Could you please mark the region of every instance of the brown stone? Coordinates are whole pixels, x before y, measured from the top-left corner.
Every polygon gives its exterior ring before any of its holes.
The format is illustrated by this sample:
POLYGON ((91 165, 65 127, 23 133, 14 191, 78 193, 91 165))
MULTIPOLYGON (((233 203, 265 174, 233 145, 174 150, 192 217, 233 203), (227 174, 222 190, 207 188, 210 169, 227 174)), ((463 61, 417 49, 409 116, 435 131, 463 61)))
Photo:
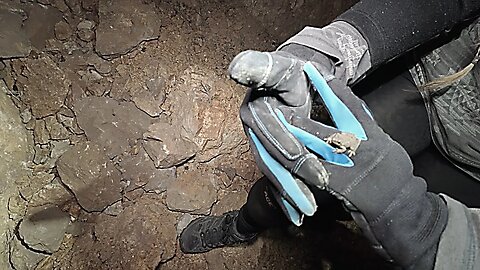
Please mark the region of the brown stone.
POLYGON ((178 126, 174 126, 167 123, 158 122, 151 125, 148 130, 144 135, 145 139, 144 144, 145 149, 154 162, 155 166, 159 168, 166 168, 180 164, 184 162, 195 155, 197 149, 194 143, 185 139, 181 136, 181 132, 178 126))
POLYGON ((194 214, 206 214, 210 213, 211 208, 217 199, 217 191, 212 178, 201 174, 200 172, 186 172, 178 177, 174 183, 167 188, 167 197, 166 201, 167 205, 170 210, 194 214))
POLYGON ((70 133, 62 124, 58 122, 56 117, 54 116, 50 116, 45 118, 46 129, 47 129, 49 133, 52 140, 64 140, 69 138, 70 134, 70 133))
POLYGON ((102 148, 96 144, 91 142, 76 145, 60 157, 57 162, 57 169, 62 182, 74 193, 78 201, 83 208, 88 211, 101 211, 113 203, 121 199, 122 186, 120 181, 121 177, 120 173, 106 155, 102 148))
POLYGON ((63 41, 69 39, 72 35, 72 30, 69 25, 69 24, 62 20, 55 25, 55 35, 57 39, 63 41))
POLYGON ((24 18, 20 12, 14 12, 14 10, 10 10, 0 5, 0 25, 9 27, 0 27, 0 58, 21 57, 27 56, 31 50, 31 43, 22 27, 23 20, 24 18))
POLYGON ((142 41, 152 39, 158 37, 159 33, 160 19, 156 13, 153 3, 148 3, 140 1, 121 0, 117 1, 100 1, 98 13, 100 23, 95 31, 97 36, 95 49, 100 55, 114 55, 123 54, 130 51, 142 41))
POLYGON ((27 211, 26 217, 21 221, 19 228, 19 234, 22 239, 31 249, 44 252, 52 253, 59 249, 65 233, 65 231, 70 222, 70 216, 66 213, 61 211, 58 207, 50 205, 31 208, 27 211))
POLYGON ((167 210, 156 195, 145 195, 116 216, 100 215, 95 222, 94 234, 86 234, 80 237, 73 249, 73 256, 70 261, 72 269, 154 269, 161 263, 169 260, 174 257, 176 249, 176 241, 175 224, 177 215, 167 210))
POLYGON ((44 120, 37 120, 35 125, 34 132, 34 138, 36 143, 41 144, 46 144, 49 142, 50 136, 46 127, 46 124, 44 120))
POLYGON ((126 190, 129 191, 141 187, 143 187, 146 191, 160 193, 166 190, 166 189, 175 179, 175 168, 163 169, 157 169, 148 155, 142 147, 140 147, 139 152, 135 155, 131 155, 121 158, 119 165, 123 177, 127 184, 126 190))
POLYGON ((129 149, 130 145, 134 145, 136 140, 140 139, 148 127, 151 120, 146 114, 139 110, 131 102, 119 102, 109 98, 103 97, 87 97, 74 104, 74 108, 79 126, 84 130, 88 139, 93 141, 105 148, 107 153, 111 157, 118 156, 129 149))
POLYGON ((63 104, 69 90, 70 81, 66 77, 64 72, 46 55, 42 55, 37 59, 19 60, 16 66, 22 70, 15 69, 15 73, 20 73, 23 75, 18 77, 18 82, 24 87, 24 92, 22 96, 22 100, 31 107, 32 115, 39 118, 55 114, 63 104))

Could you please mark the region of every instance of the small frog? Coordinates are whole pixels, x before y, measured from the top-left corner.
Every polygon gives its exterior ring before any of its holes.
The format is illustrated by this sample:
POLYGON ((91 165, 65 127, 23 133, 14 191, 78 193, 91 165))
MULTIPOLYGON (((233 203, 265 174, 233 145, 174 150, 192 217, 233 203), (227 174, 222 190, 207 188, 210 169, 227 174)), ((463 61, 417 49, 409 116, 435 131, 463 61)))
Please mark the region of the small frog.
POLYGON ((336 148, 334 151, 336 153, 344 153, 351 157, 355 155, 358 148, 361 142, 354 134, 343 132, 339 132, 341 133, 335 133, 324 139, 327 143, 336 148))

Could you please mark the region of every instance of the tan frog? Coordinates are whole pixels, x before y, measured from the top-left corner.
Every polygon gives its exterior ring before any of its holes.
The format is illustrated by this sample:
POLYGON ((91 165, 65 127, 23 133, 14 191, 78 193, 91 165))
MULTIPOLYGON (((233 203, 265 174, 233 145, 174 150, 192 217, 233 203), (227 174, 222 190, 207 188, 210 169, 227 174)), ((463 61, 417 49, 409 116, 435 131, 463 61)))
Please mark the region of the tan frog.
POLYGON ((336 153, 344 153, 351 157, 355 155, 358 148, 361 142, 361 140, 357 138, 354 134, 343 132, 339 132, 341 133, 335 133, 324 139, 327 143, 336 148, 334 151, 336 153))

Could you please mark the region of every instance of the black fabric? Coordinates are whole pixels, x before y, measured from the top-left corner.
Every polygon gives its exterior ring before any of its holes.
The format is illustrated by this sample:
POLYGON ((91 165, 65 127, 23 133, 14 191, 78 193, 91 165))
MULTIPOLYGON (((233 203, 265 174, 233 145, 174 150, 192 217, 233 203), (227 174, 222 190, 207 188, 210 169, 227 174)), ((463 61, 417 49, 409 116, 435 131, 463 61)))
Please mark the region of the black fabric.
POLYGON ((361 97, 366 102, 373 114, 375 119, 381 128, 403 147, 411 157, 416 155, 425 149, 430 145, 431 141, 428 118, 427 112, 420 94, 409 72, 408 71, 381 85, 373 91, 369 92, 359 88, 369 87, 369 85, 360 85, 354 90, 365 94, 361 97))
POLYGON ((255 233, 260 232, 268 228, 283 226, 287 226, 289 224, 287 219, 278 205, 268 186, 271 185, 269 181, 266 177, 262 177, 253 185, 248 195, 247 201, 243 207, 240 210, 237 223, 237 228, 240 233, 255 233))
POLYGON ((451 29, 457 24, 472 17, 477 16, 480 10, 480 0, 405 0, 401 1, 389 0, 365 0, 358 3, 337 18, 337 20, 345 21, 349 23, 360 31, 368 43, 373 68, 374 67, 398 56, 417 46, 426 42, 445 31, 451 29))
POLYGON ((445 159, 435 146, 432 145, 413 159, 414 167, 414 173, 419 176, 423 177, 427 182, 429 191, 437 193, 443 193, 461 202, 467 206, 473 208, 480 208, 480 183, 445 159))

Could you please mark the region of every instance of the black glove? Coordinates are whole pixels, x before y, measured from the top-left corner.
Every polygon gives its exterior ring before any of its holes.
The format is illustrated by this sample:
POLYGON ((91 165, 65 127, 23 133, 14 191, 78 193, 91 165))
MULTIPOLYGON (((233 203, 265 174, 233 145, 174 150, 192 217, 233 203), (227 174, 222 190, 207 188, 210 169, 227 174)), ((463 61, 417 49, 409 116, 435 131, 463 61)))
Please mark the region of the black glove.
POLYGON ((262 142, 258 149, 253 145, 253 151, 262 170, 277 188, 276 197, 287 216, 292 222, 298 225, 302 223, 303 215, 313 215, 316 209, 316 203, 312 194, 304 182, 314 185, 319 185, 324 171, 315 171, 315 168, 320 168, 318 159, 305 148, 303 143, 293 136, 280 124, 274 110, 280 110, 288 118, 294 115, 309 118, 312 106, 312 94, 309 90, 309 83, 303 71, 303 66, 306 61, 314 61, 323 74, 327 74, 331 77, 341 78, 345 83, 352 82, 363 74, 370 66, 366 42, 353 27, 343 22, 335 22, 322 29, 312 28, 306 28, 281 46, 281 51, 270 53, 266 52, 246 51, 238 55, 232 62, 229 69, 231 77, 239 83, 251 88, 241 109, 241 117, 246 129, 247 136, 252 140, 258 140, 262 142), (283 166, 294 173, 289 173, 283 166), (263 158, 259 157, 262 152, 263 158))
POLYGON ((304 62, 297 58, 280 53, 270 53, 271 58, 264 58, 258 53, 249 52, 240 55, 231 63, 230 74, 236 81, 254 88, 241 109, 241 116, 252 143, 252 148, 261 169, 274 183, 283 197, 286 213, 294 223, 300 224, 302 215, 313 213, 316 207, 308 188, 319 188, 327 190, 343 202, 365 234, 382 254, 404 267, 431 268, 439 239, 446 223, 447 211, 445 204, 438 196, 426 192, 426 185, 422 178, 413 177, 410 159, 404 150, 378 127, 363 101, 357 98, 346 85, 346 80, 332 76, 324 66, 304 62), (335 126, 327 126, 310 119, 311 93, 306 73, 314 84, 330 114, 335 126), (322 77, 328 78, 328 84, 322 77), (334 146, 329 145, 325 139, 334 146))

